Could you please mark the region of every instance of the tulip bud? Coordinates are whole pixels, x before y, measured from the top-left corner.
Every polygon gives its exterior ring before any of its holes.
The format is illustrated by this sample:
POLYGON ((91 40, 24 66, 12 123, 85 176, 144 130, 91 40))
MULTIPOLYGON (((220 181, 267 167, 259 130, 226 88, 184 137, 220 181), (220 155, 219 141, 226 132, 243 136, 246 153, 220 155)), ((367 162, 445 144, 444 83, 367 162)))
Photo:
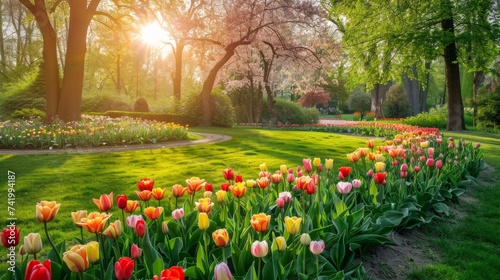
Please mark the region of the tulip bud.
POLYGON ((287 174, 288 170, 288 169, 286 165, 280 165, 280 172, 283 174, 287 174))
POLYGON ((228 192, 221 190, 220 190, 216 192, 216 196, 217 200, 219 203, 223 203, 225 201, 226 193, 228 192))
POLYGON ((22 257, 23 256, 27 254, 25 250, 24 245, 21 245, 19 249, 19 253, 22 257))
POLYGON ((142 253, 142 249, 140 248, 135 244, 134 243, 131 247, 131 257, 132 259, 136 259, 140 258, 140 257, 142 253))
POLYGON ((443 165, 443 164, 442 160, 438 160, 437 162, 436 160, 435 166, 436 164, 436 168, 441 169, 442 169, 443 165))
POLYGON ((266 241, 254 241, 251 246, 251 252, 254 257, 264 257, 267 255, 268 251, 268 245, 266 241))
POLYGON ((310 245, 310 250, 313 254, 318 255, 322 253, 324 249, 325 245, 324 241, 322 240, 318 240, 320 241, 311 241, 309 247, 310 245))
POLYGON ((279 236, 278 238, 277 236, 275 240, 279 251, 283 251, 286 250, 287 246, 285 238, 283 236, 279 236))
POLYGON ((198 216, 198 225, 201 230, 207 230, 210 224, 209 219, 207 213, 203 212, 200 212, 198 216))
POLYGON ((230 270, 226 263, 220 263, 216 265, 214 271, 215 280, 232 280, 233 278, 230 270))
POLYGON ((42 248, 42 242, 41 237, 39 233, 29 233, 28 235, 24 237, 24 249, 26 253, 31 254, 36 254, 40 252, 42 248))
POLYGON ((372 169, 371 169, 367 172, 366 176, 368 177, 372 177, 374 173, 372 169))
POLYGON ((243 180, 242 175, 236 175, 235 179, 235 183, 239 183, 243 182, 243 180))
POLYGON ((400 170, 400 171, 405 172, 409 171, 408 170, 408 165, 405 163, 401 165, 400 170))
POLYGON ((352 187, 357 188, 359 188, 361 186, 362 182, 358 179, 354 179, 351 184, 352 184, 352 187))
POLYGON ((311 242, 311 238, 309 234, 307 233, 303 233, 300 237, 300 241, 303 246, 308 246, 311 242))
POLYGON ((95 241, 93 241, 88 243, 84 246, 86 246, 86 251, 89 264, 90 263, 94 263, 99 260, 99 243, 95 241))
POLYGON ((229 183, 225 183, 221 184, 221 190, 226 191, 226 192, 229 191, 229 190, 231 186, 231 184, 229 183))
POLYGON ((420 167, 419 166, 415 166, 414 169, 414 170, 417 174, 420 170, 420 167))
POLYGON ((282 197, 278 197, 276 201, 277 207, 279 208, 283 208, 285 206, 285 202, 283 198, 282 197))
POLYGON ((434 159, 430 158, 428 160, 427 158, 426 165, 429 167, 433 167, 434 165, 434 159))
POLYGON ((162 223, 162 233, 166 235, 167 233, 168 235, 169 229, 167 223, 164 221, 162 223))
POLYGON ((181 208, 174 210, 172 213, 172 218, 174 218, 176 220, 180 220, 184 215, 184 209, 182 208, 181 208))
POLYGON ((143 237, 145 235, 147 228, 146 224, 144 220, 138 220, 136 223, 135 230, 136 234, 140 237, 143 237))
POLYGON ((212 191, 205 191, 204 194, 204 198, 212 198, 212 191))
POLYGON ((474 147, 475 150, 476 148, 476 150, 480 148, 480 142, 477 142, 474 147))
POLYGON ((212 192, 213 190, 213 185, 208 183, 206 184, 205 184, 204 188, 206 193, 208 191, 212 192))
POLYGON ((116 198, 117 205, 119 209, 125 209, 127 205, 127 201, 128 199, 126 195, 124 194, 120 194, 122 195, 117 195, 116 198))

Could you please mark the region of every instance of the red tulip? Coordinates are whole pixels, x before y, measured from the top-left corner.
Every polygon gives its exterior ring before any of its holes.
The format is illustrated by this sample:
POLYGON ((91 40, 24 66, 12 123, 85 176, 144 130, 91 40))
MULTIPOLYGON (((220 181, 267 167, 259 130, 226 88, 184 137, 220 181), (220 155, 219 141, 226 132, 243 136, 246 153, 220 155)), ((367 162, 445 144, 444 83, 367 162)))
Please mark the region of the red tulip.
POLYGON ((235 183, 242 182, 243 182, 243 180, 242 175, 237 175, 235 178, 235 183))
POLYGON ((122 195, 117 195, 116 198, 117 205, 119 209, 125 209, 127 206, 127 201, 128 199, 126 195, 124 194, 120 194, 122 195))
POLYGON ((134 267, 134 261, 131 259, 127 257, 121 257, 115 264, 114 268, 116 277, 119 280, 127 280, 131 278, 133 273, 134 267))
POLYGON ((235 177, 234 170, 230 168, 226 168, 228 169, 224 169, 222 172, 225 180, 234 180, 234 175, 235 177))
POLYGON ((7 248, 14 247, 18 245, 20 240, 20 230, 15 226, 11 226, 6 228, 1 232, 0 232, 2 244, 7 248))
POLYGON ((384 172, 377 172, 379 173, 375 173, 374 176, 375 183, 379 184, 383 184, 385 180, 386 174, 388 173, 384 172))
POLYGON ((349 176, 351 169, 351 167, 341 167, 338 169, 340 173, 339 176, 341 173, 344 178, 345 178, 349 176))
POLYGON ((135 230, 136 234, 140 237, 143 237, 145 235, 147 227, 145 221, 143 220, 137 220, 136 224, 135 225, 135 230))
POLYGON ((213 192, 213 185, 208 183, 207 184, 206 183, 204 187, 206 192, 207 191, 213 192))
POLYGON ((52 278, 51 273, 51 263, 50 259, 48 259, 42 264, 37 260, 33 260, 29 262, 27 267, 26 269, 25 280, 49 280, 52 278))
POLYGON ((185 278, 185 276, 183 268, 179 266, 173 266, 167 269, 164 269, 161 273, 160 277, 154 276, 154 278, 152 279, 165 280, 184 280, 185 278))
POLYGON ((154 184, 154 183, 153 179, 149 178, 142 178, 137 184, 138 187, 140 191, 146 190, 151 191, 152 191, 154 184))

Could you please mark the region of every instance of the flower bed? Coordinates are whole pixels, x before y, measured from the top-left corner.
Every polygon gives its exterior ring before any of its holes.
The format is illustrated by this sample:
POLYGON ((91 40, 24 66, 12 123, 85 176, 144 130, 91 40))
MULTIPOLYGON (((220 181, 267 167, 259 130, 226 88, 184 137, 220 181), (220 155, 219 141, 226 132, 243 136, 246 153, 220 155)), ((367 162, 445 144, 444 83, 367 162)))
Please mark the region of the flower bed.
MULTIPOLYGON (((31 259, 42 249, 41 239, 36 233, 25 235, 22 251, 23 258, 16 268, 19 275, 31 276, 36 271, 38 279, 63 279, 71 273, 89 279, 155 279, 170 277, 197 279, 262 279, 364 278, 362 263, 353 263, 354 257, 361 255, 371 246, 392 243, 386 236, 391 232, 420 226, 449 213, 448 204, 458 201, 466 186, 474 183, 474 179, 484 166, 480 145, 407 131, 378 147, 372 141, 346 155, 350 165, 336 167, 333 159, 304 159, 299 167, 276 166, 271 169, 263 163, 256 169, 256 179, 244 179, 231 168, 222 170, 221 181, 215 186, 195 176, 171 187, 172 199, 165 199, 166 189, 157 187, 152 179, 144 178, 126 194, 101 194, 94 202, 98 210, 79 211, 72 214, 73 221, 82 231, 77 240, 82 244, 66 248, 66 240, 57 240, 55 245, 50 238, 51 220, 70 218, 57 216, 60 203, 44 201, 39 202, 34 213, 52 248, 43 264, 31 259), (108 213, 113 207, 120 209, 121 215, 113 216, 108 213)), ((6 228, 2 235, 3 245, 16 246, 19 242, 20 234, 16 229, 6 228)))
POLYGON ((150 143, 165 141, 185 140, 188 136, 187 127, 182 126, 171 123, 165 123, 131 118, 127 117, 113 118, 102 116, 92 116, 84 115, 79 122, 64 123, 57 121, 45 126, 40 118, 33 118, 26 120, 7 121, 0 123, 0 148, 6 148, 23 149, 27 148, 40 149, 86 147, 90 147, 108 145, 124 145, 150 143))

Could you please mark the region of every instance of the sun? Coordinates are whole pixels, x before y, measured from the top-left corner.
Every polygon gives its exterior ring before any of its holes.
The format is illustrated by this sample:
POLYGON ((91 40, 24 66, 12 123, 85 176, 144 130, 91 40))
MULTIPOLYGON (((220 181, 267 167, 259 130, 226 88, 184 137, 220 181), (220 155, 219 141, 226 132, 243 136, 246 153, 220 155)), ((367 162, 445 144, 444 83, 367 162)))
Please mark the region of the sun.
POLYGON ((169 34, 162 28, 156 23, 152 23, 152 24, 147 25, 142 28, 140 33, 143 41, 150 45, 155 46, 159 46, 163 44, 169 39, 169 34))

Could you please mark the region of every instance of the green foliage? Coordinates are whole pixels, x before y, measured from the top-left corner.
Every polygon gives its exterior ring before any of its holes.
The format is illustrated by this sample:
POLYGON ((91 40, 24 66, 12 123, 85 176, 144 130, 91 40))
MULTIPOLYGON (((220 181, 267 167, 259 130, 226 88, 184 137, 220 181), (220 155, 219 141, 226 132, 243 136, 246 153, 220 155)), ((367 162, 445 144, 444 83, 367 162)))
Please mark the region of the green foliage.
POLYGON ((39 117, 42 119, 46 118, 45 117, 45 112, 35 108, 24 108, 20 110, 16 110, 11 116, 16 119, 20 119, 34 117, 39 117))
POLYGON ((103 112, 111 110, 125 111, 129 111, 132 109, 127 102, 123 101, 120 97, 106 94, 101 95, 94 94, 90 95, 83 95, 82 100, 81 112, 103 112))
POLYGON ((304 110, 303 108, 305 120, 305 124, 315 124, 319 122, 319 117, 320 119, 321 113, 315 108, 305 108, 304 110))
MULTIPOLYGON (((421 113, 415 116, 409 117, 404 120, 403 123, 416 126, 423 127, 433 127, 441 129, 446 129, 447 125, 447 105, 440 107, 436 108, 432 108, 427 112, 421 113)), ((468 110, 464 110, 464 117, 466 126, 472 126, 473 122, 473 118, 472 113, 468 110)))
POLYGON ((212 113, 212 124, 215 126, 227 127, 231 127, 235 123, 236 117, 235 110, 233 106, 230 98, 225 94, 219 90, 215 89, 212 93, 211 99, 212 113))
POLYGON ((385 98, 383 108, 384 112, 384 116, 390 118, 403 118, 408 117, 411 113, 410 106, 403 86, 399 84, 396 84, 390 87, 385 98))
POLYGON ((119 118, 124 117, 137 118, 145 120, 148 120, 162 122, 175 123, 183 125, 193 125, 189 122, 190 120, 186 116, 178 114, 168 114, 160 113, 144 112, 122 111, 107 111, 105 112, 90 112, 86 114, 90 115, 107 116, 113 118, 119 118))
MULTIPOLYGON (((211 98, 212 126, 229 127, 233 125, 236 119, 235 110, 229 97, 216 88, 212 92, 211 98)), ((190 124, 197 125, 201 120, 201 105, 199 99, 199 93, 190 93, 183 95, 180 107, 180 113, 186 117, 190 124)))
POLYGON ((17 110, 20 110, 24 108, 34 108, 40 110, 45 111, 46 102, 45 99, 45 79, 44 72, 39 68, 38 68, 34 71, 27 73, 25 78, 15 83, 8 86, 0 106, 0 115, 4 116, 8 116, 12 114, 17 110))
POLYGON ((148 103, 146 99, 142 97, 138 97, 140 98, 137 98, 134 104, 134 111, 137 112, 149 112, 149 108, 148 103))
POLYGON ((478 122, 478 126, 482 128, 492 128, 497 129, 500 125, 500 87, 498 87, 492 91, 486 92, 482 95, 480 100, 478 103, 477 118, 478 122))
POLYGON ((348 100, 349 108, 349 109, 353 111, 366 112, 370 111, 371 104, 371 100, 370 95, 360 90, 356 90, 350 95, 348 100))
MULTIPOLYGON (((306 123, 306 118, 304 109, 297 103, 278 98, 277 97, 275 105, 275 107, 277 120, 279 124, 297 124, 301 125, 306 123)), ((269 123, 270 119, 269 112, 267 104, 263 102, 262 119, 262 123, 269 123)))

